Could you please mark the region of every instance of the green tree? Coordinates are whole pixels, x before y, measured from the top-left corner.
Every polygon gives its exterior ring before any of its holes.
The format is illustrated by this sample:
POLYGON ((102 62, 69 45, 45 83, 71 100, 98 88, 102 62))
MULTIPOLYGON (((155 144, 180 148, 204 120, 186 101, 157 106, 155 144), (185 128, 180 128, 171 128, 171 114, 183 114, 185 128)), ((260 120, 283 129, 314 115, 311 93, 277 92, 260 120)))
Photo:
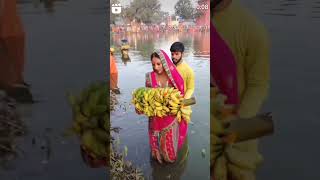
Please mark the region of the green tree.
POLYGON ((174 7, 175 11, 175 13, 178 17, 179 16, 184 19, 190 19, 194 18, 194 6, 193 8, 192 4, 190 0, 179 0, 174 7))
POLYGON ((159 18, 160 14, 161 15, 160 7, 161 8, 160 2, 157 0, 132 0, 134 1, 130 3, 130 6, 124 9, 124 13, 126 18, 131 21, 135 19, 136 20, 139 22, 150 23, 151 23, 155 20, 157 21, 162 18, 159 18))
POLYGON ((166 20, 166 17, 170 16, 169 15, 169 13, 167 12, 159 11, 161 12, 156 12, 152 18, 151 16, 151 22, 154 23, 158 24, 166 20))
MULTIPOLYGON (((204 11, 209 11, 209 9, 204 9, 198 8, 200 9, 196 9, 194 12, 194 18, 198 18, 202 16, 203 14, 204 16, 204 11)), ((206 0, 198 0, 198 6, 204 5, 208 5, 206 0)))

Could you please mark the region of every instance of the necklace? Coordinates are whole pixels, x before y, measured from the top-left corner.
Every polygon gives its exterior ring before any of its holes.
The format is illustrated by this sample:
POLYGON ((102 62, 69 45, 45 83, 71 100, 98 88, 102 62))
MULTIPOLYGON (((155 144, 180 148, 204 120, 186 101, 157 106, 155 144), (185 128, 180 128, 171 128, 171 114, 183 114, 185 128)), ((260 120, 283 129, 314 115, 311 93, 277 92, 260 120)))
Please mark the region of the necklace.
POLYGON ((163 85, 159 79, 161 79, 159 77, 161 76, 157 75, 156 74, 156 78, 158 87, 162 88, 163 87, 168 87, 169 86, 169 82, 167 79, 166 81, 163 85), (161 86, 164 85, 166 86, 161 86))
POLYGON ((165 86, 162 86, 161 82, 159 80, 158 82, 158 86, 161 87, 168 87, 169 83, 168 85, 168 81, 166 81, 165 86))

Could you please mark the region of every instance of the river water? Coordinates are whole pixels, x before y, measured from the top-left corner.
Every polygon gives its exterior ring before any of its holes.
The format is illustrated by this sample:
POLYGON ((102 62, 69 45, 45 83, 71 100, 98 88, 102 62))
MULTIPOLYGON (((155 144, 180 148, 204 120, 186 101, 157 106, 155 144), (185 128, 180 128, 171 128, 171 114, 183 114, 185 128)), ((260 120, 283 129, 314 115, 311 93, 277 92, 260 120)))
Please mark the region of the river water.
POLYGON ((319 154, 320 148, 318 141, 318 127, 320 126, 319 117, 320 115, 317 103, 319 99, 320 91, 320 65, 319 61, 320 57, 318 43, 320 39, 320 2, 313 0, 280 0, 282 1, 270 0, 255 1, 253 0, 242 0, 243 4, 249 8, 267 27, 272 44, 271 51, 271 86, 269 98, 264 111, 272 111, 274 115, 276 131, 275 129, 275 135, 261 139, 261 150, 265 159, 263 166, 259 170, 257 179, 261 180, 278 179, 308 179, 313 180, 320 179, 320 175, 314 163, 319 162, 320 158, 319 154))

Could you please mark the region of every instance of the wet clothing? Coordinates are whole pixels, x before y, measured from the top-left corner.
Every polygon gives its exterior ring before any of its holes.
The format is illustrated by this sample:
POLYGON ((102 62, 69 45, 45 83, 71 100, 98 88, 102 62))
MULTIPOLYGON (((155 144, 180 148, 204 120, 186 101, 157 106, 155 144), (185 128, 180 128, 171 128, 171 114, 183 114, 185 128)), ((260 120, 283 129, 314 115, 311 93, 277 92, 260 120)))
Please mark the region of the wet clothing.
POLYGON ((175 180, 180 180, 186 169, 188 162, 189 151, 189 147, 188 138, 186 138, 185 142, 181 148, 179 152, 178 150, 177 160, 173 163, 167 164, 160 164, 156 161, 151 159, 150 164, 151 162, 152 172, 152 178, 155 180, 162 180, 166 179, 175 180))
POLYGON ((110 54, 110 87, 111 89, 115 89, 118 88, 118 71, 116 61, 114 56, 110 54))
POLYGON ((25 58, 25 32, 24 32, 21 20, 16 8, 16 0, 0 0, 0 88, 5 89, 9 88, 15 84, 23 83, 24 81, 23 74, 24 70, 25 58))

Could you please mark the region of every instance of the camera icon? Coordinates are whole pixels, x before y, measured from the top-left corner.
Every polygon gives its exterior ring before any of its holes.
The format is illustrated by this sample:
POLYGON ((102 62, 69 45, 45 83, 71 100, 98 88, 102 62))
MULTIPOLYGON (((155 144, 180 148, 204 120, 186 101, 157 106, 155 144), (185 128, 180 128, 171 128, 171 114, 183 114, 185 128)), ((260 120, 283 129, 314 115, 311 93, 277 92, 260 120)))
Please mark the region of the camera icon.
POLYGON ((114 14, 120 14, 121 12, 121 8, 122 10, 121 4, 112 4, 111 12, 114 14))

